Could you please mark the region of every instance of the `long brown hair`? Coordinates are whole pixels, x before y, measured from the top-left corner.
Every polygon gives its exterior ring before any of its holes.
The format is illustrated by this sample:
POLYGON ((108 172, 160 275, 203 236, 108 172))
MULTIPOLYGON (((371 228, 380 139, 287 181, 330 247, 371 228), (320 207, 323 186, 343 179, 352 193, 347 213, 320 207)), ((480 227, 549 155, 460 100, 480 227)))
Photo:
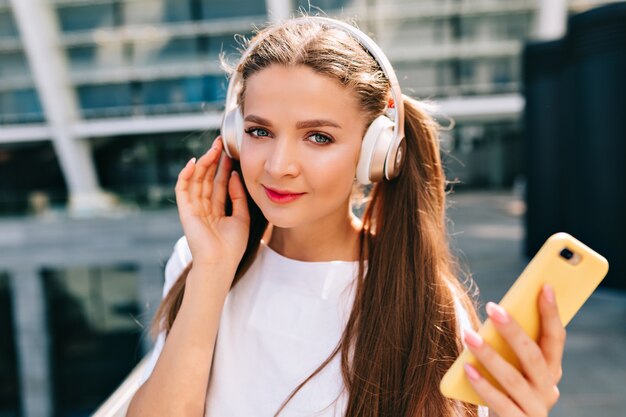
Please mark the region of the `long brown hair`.
MULTIPOLYGON (((442 396, 438 388, 441 377, 461 350, 455 311, 455 299, 459 297, 474 324, 478 322, 472 303, 456 278, 457 268, 448 246, 446 227, 446 181, 440 157, 438 126, 417 101, 405 96, 405 133, 407 144, 405 163, 398 179, 378 183, 372 188, 363 219, 359 266, 354 305, 342 336, 335 350, 318 369, 293 390, 276 412, 277 416, 294 394, 340 353, 343 381, 348 393, 346 417, 476 416, 477 408, 459 404, 442 396)), ((243 105, 246 79, 271 65, 306 66, 318 73, 336 80, 353 91, 370 122, 383 112, 389 95, 389 83, 376 61, 346 32, 319 22, 307 21, 266 29, 257 35, 262 39, 244 61, 235 68, 242 76, 243 87, 238 100, 243 105)), ((154 331, 169 331, 181 303, 189 266, 179 278, 158 309, 153 326, 154 331)), ((252 218, 248 246, 233 282, 234 287, 253 260, 268 222, 255 204, 248 198, 252 218)))

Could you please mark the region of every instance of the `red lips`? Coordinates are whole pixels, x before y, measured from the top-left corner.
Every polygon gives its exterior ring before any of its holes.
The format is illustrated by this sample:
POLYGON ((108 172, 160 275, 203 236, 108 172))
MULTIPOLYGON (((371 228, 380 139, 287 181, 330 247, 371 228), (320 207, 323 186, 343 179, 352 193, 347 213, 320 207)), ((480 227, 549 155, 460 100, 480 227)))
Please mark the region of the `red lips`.
POLYGON ((266 194, 271 201, 280 204, 285 204, 294 201, 306 193, 297 193, 287 190, 280 190, 274 189, 264 186, 264 191, 265 189, 266 194))

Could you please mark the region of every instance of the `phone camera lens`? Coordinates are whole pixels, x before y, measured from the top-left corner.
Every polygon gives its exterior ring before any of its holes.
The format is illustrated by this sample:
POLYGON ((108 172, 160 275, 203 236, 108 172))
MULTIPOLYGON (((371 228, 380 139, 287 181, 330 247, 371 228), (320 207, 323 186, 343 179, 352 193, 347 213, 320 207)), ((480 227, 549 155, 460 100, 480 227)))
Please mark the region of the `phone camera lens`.
POLYGON ((566 259, 566 260, 570 260, 574 255, 573 252, 566 248, 565 248, 560 252, 560 256, 566 259))

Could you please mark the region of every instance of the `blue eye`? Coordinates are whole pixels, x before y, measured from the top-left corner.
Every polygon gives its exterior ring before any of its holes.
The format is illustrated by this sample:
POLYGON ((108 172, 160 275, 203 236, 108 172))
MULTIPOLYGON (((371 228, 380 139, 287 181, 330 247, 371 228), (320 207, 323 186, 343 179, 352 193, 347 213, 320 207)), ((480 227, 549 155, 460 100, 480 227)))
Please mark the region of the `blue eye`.
POLYGON ((244 131, 251 136, 258 137, 269 137, 270 135, 269 131, 265 129, 261 128, 250 128, 244 131))
POLYGON ((322 145, 332 143, 333 139, 330 137, 326 135, 319 133, 313 133, 307 137, 308 140, 313 143, 322 145))

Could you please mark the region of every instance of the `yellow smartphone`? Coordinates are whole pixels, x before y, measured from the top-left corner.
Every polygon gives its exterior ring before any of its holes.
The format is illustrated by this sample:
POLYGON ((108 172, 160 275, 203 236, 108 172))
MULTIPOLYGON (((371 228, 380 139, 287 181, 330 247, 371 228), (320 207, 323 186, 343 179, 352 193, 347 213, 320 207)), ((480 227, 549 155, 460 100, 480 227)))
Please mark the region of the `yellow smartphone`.
MULTIPOLYGON (((561 320, 565 326, 572 318, 607 274, 608 270, 608 263, 606 259, 567 233, 556 233, 546 241, 499 303, 522 327, 531 338, 537 341, 540 331, 540 316, 537 303, 539 295, 545 283, 553 286, 561 320)), ((472 354, 469 350, 465 349, 442 378, 440 385, 441 392, 447 397, 478 405, 486 405, 473 389, 465 374, 463 364, 467 362, 473 365, 498 389, 503 389, 472 354)), ((479 335, 509 362, 519 369, 521 368, 516 356, 505 341, 496 330, 491 320, 487 319, 479 330, 479 335)))

